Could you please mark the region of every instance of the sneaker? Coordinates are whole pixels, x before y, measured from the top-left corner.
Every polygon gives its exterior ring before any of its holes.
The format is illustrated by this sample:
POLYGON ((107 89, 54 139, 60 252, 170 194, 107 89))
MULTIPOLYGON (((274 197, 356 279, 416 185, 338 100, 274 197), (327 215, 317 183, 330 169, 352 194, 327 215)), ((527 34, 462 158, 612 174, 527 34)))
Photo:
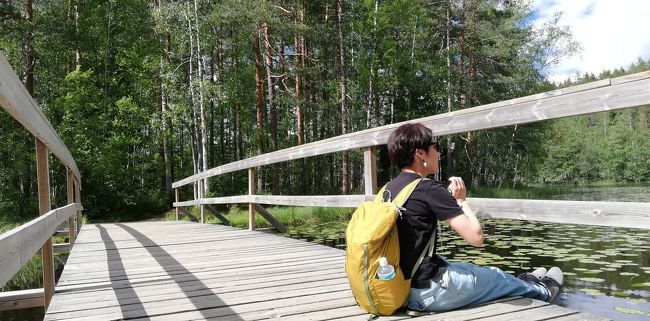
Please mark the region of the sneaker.
POLYGON ((539 282, 549 291, 549 297, 546 302, 552 303, 556 300, 558 296, 562 289, 563 279, 563 274, 561 270, 557 267, 553 267, 547 272, 546 276, 539 282))
POLYGON ((517 278, 521 279, 527 282, 535 284, 538 283, 546 276, 547 272, 546 268, 542 267, 531 272, 523 273, 517 275, 517 278))

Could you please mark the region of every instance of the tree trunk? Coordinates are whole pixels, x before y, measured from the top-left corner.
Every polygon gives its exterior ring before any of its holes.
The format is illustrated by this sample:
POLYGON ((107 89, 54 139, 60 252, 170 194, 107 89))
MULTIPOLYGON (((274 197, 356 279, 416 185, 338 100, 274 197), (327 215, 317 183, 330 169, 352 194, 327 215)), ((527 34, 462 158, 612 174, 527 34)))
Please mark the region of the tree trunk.
MULTIPOLYGON (((271 135, 271 152, 277 151, 277 142, 278 138, 277 129, 277 113, 274 101, 274 85, 272 71, 272 52, 269 33, 269 25, 265 22, 262 26, 264 34, 265 52, 265 63, 267 78, 267 107, 269 111, 269 124, 271 135)), ((272 181, 271 193, 274 195, 278 195, 279 191, 279 180, 278 163, 271 164, 272 170, 271 169, 272 181)))
MULTIPOLYGON (((262 71, 262 56, 260 46, 259 27, 255 32, 253 46, 255 53, 255 75, 256 85, 255 94, 256 116, 258 150, 257 151, 258 155, 263 154, 264 150, 264 99, 262 71)), ((263 176, 261 170, 257 175, 257 191, 263 191, 263 176)))
MULTIPOLYGON (((206 115, 204 100, 203 79, 203 70, 204 66, 201 48, 201 42, 198 9, 198 0, 194 0, 194 16, 196 32, 196 46, 198 79, 199 83, 198 87, 199 97, 200 123, 201 149, 202 171, 207 171, 209 167, 207 130, 206 115)), ((209 191, 209 184, 207 176, 203 181, 204 183, 204 198, 209 191)))
POLYGON ((79 23, 80 13, 79 9, 80 5, 79 0, 75 0, 74 10, 74 14, 75 36, 75 58, 76 70, 80 70, 81 66, 81 59, 80 42, 80 38, 79 23))
MULTIPOLYGON (((341 116, 341 134, 343 135, 347 133, 348 121, 348 114, 346 102, 346 95, 347 97, 346 87, 345 51, 343 33, 343 0, 337 0, 337 17, 338 45, 339 75, 341 116)), ((341 168, 342 174, 342 190, 343 194, 349 194, 349 154, 347 150, 342 153, 342 164, 341 168)))
MULTIPOLYGON (((304 37, 301 32, 294 35, 294 46, 296 51, 295 60, 295 91, 296 113, 296 119, 297 137, 298 145, 302 145, 304 142, 304 138, 302 101, 302 80, 301 71, 304 67, 304 58, 303 54, 304 50, 304 37)), ((296 26, 303 23, 304 0, 301 2, 302 8, 298 9, 295 18, 294 22, 296 26)))
POLYGON ((27 23, 27 28, 25 34, 24 42, 25 54, 25 72, 24 84, 28 92, 33 96, 34 92, 34 82, 35 60, 33 44, 34 31, 33 30, 33 11, 32 0, 25 0, 24 5, 24 18, 27 23))

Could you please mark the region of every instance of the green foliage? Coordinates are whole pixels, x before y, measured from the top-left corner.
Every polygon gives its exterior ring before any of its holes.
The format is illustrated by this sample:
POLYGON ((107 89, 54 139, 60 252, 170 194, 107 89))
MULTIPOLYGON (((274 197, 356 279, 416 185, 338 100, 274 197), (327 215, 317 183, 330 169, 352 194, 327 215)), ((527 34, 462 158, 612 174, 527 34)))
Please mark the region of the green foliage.
MULTIPOLYGON (((173 197, 167 182, 194 174, 202 166, 202 135, 207 139, 207 167, 214 167, 271 151, 270 127, 277 126, 279 150, 297 145, 297 107, 300 103, 305 143, 341 135, 343 119, 347 121, 347 132, 466 108, 554 89, 554 85, 544 81, 545 71, 563 56, 579 53, 580 47, 558 18, 536 29, 530 24, 530 5, 520 2, 465 0, 437 3, 422 1, 344 1, 340 39, 336 4, 316 1, 219 1, 176 2, 108 1, 91 0, 79 3, 79 19, 75 22, 73 2, 34 2, 34 22, 23 20, 21 2, 13 1, 0 4, 0 45, 19 76, 26 76, 26 31, 34 31, 33 47, 36 56, 34 97, 73 154, 82 173, 84 211, 92 221, 135 220, 166 211, 173 197), (263 25, 268 25, 272 77, 278 124, 270 122, 263 25), (341 112, 341 81, 345 78, 347 114, 341 112), (261 124, 257 124, 256 98, 262 98, 261 124), (256 76, 262 81, 262 92, 256 97, 256 76), (297 76, 301 76, 301 98, 297 98, 297 76), (256 74, 256 49, 262 56, 256 74), (201 125, 200 106, 204 110, 205 124, 201 125), (295 47, 304 36, 305 48, 295 47), (296 54, 304 49, 302 63, 296 54)), ((490 130, 443 137, 442 177, 461 174, 474 186, 519 186, 542 181, 648 181, 647 109, 638 110, 490 130)), ((0 210, 5 221, 25 221, 37 215, 33 138, 5 114, 0 112, 0 210)), ((340 194, 342 156, 337 153, 279 164, 281 192, 285 194, 340 194)), ((209 196, 240 195, 247 192, 247 173, 241 171, 210 179, 209 196)), ((65 170, 52 157, 51 168, 53 204, 65 204, 65 170)), ((353 151, 349 154, 351 192, 359 193, 363 188, 361 152, 353 151)), ((640 57, 632 66, 581 77, 577 83, 646 70, 650 64, 640 57)), ((257 169, 261 194, 271 191, 271 165, 257 169)), ((380 182, 388 180, 391 172, 385 152, 379 152, 380 182)), ((191 185, 180 190, 182 200, 194 197, 191 185)))
MULTIPOLYGON (((346 208, 297 207, 293 207, 275 206, 266 208, 277 220, 288 227, 307 226, 313 227, 334 222, 348 222, 354 209, 346 208)), ((231 226, 241 228, 248 228, 248 221, 249 217, 248 208, 234 206, 230 206, 226 212, 222 213, 229 221, 231 226)), ((261 215, 256 214, 256 227, 271 227, 270 223, 264 219, 261 215)), ((206 221, 209 223, 219 223, 220 221, 206 211, 206 221)), ((175 220, 175 213, 172 211, 165 214, 165 220, 175 220)), ((200 212, 197 206, 189 209, 196 217, 200 217, 200 212)), ((190 219, 185 215, 181 215, 183 220, 190 219)))

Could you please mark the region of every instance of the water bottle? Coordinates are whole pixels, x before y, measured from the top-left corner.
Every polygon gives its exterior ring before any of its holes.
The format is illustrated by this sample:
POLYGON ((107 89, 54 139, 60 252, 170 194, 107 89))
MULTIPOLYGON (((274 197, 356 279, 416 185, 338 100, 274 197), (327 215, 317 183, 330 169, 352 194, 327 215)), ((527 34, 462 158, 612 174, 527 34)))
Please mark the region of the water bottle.
POLYGON ((380 257, 379 260, 379 268, 377 274, 378 279, 383 280, 390 280, 394 278, 395 274, 395 270, 393 266, 389 264, 388 263, 386 257, 380 257))

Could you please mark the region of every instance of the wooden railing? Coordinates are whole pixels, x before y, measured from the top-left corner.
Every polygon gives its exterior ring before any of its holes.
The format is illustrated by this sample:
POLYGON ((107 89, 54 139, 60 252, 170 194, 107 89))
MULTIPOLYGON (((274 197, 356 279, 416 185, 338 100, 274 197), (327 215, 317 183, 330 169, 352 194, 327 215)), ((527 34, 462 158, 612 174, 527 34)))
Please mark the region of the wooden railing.
POLYGON ((0 106, 35 137, 36 145, 37 174, 39 209, 40 217, 0 235, 0 287, 4 286, 40 249, 43 266, 43 289, 7 292, 0 293, 0 310, 4 310, 40 306, 47 308, 54 293, 55 283, 52 236, 57 232, 57 228, 67 222, 70 248, 74 245, 82 221, 80 197, 81 185, 81 175, 71 154, 39 107, 25 88, 7 61, 4 55, 0 52, 0 106), (67 205, 56 209, 51 209, 48 151, 52 152, 66 168, 67 176, 67 205))
MULTIPOLYGON (((363 200, 372 199, 377 190, 376 167, 376 146, 386 144, 390 133, 404 123, 395 123, 293 147, 212 168, 173 183, 176 197, 175 205, 177 218, 185 206, 200 206, 202 223, 205 209, 210 204, 249 203, 249 228, 254 229, 254 215, 261 207, 255 204, 332 207, 357 207, 363 200), (288 196, 254 194, 254 169, 260 166, 335 152, 357 149, 364 148, 364 195, 288 196), (249 174, 249 195, 205 198, 202 188, 204 179, 227 173, 247 169, 249 174), (188 201, 180 201, 178 188, 198 181, 199 189, 198 197, 188 201)), ((590 83, 433 116, 413 120, 409 122, 419 122, 432 129, 436 136, 536 122, 545 120, 650 105, 650 71, 622 77, 597 81, 590 83)), ((470 205, 479 213, 495 217, 534 220, 553 222, 640 228, 650 228, 650 203, 553 201, 470 198, 470 205)), ((266 218, 271 214, 263 213, 266 218)))

